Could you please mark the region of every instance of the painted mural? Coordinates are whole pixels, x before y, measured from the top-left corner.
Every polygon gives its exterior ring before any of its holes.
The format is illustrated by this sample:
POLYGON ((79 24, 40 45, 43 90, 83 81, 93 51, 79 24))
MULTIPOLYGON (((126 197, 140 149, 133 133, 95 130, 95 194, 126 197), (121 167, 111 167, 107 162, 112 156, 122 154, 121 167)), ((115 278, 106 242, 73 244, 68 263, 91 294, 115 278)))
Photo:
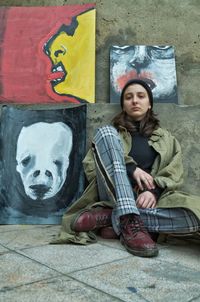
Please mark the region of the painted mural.
POLYGON ((44 110, 19 109, 7 106, 3 106, 1 128, 1 147, 0 170, 1 189, 0 194, 0 223, 3 224, 52 224, 60 222, 61 216, 68 206, 70 204, 80 196, 84 189, 84 174, 82 170, 82 161, 85 155, 86 125, 86 105, 66 109, 44 110))
POLYGON ((83 5, 70 5, 54 7, 4 7, 0 8, 0 103, 63 103, 67 102, 74 103, 95 103, 95 4, 85 4, 83 5))
POLYGON ((110 101, 113 103, 120 103, 120 94, 123 87, 128 80, 136 78, 145 80, 148 83, 152 90, 155 102, 168 103, 178 103, 177 88, 177 83, 174 48, 173 46, 156 46, 136 45, 131 46, 112 46, 110 50, 110 101))

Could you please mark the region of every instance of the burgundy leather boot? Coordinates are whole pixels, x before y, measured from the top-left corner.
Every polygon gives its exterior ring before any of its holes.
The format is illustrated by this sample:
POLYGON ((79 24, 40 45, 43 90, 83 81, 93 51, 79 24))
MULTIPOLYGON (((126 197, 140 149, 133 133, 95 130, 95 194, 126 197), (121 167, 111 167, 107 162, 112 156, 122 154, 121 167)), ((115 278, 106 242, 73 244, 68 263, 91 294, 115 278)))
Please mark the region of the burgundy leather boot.
POLYGON ((119 239, 119 237, 115 232, 112 226, 106 226, 108 227, 104 227, 100 229, 100 234, 99 234, 102 238, 107 239, 119 239))
POLYGON ((112 225, 111 219, 112 209, 110 208, 106 208, 100 207, 102 208, 95 208, 88 210, 85 211, 81 213, 72 221, 71 226, 72 230, 76 231, 77 232, 86 232, 112 225))
POLYGON ((146 257, 153 257, 158 255, 158 249, 155 243, 151 238, 149 234, 145 228, 143 223, 139 215, 131 214, 127 214, 129 215, 124 215, 120 217, 121 234, 120 239, 121 242, 130 253, 137 256, 146 257))

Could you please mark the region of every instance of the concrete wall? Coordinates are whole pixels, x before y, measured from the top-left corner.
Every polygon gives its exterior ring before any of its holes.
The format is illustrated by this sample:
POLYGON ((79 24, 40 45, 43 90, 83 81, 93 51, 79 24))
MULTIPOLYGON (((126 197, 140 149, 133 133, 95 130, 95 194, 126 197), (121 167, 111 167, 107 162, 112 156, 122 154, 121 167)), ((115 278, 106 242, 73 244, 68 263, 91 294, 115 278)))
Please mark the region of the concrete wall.
MULTIPOLYGON (((88 137, 88 143, 91 138, 94 130, 98 126, 108 123, 112 117, 120 110, 119 105, 105 104, 109 102, 109 46, 115 44, 121 45, 130 44, 145 44, 149 45, 158 44, 170 44, 175 45, 179 94, 179 102, 181 106, 170 104, 156 104, 154 107, 160 118, 163 126, 171 130, 174 135, 178 138, 182 146, 186 181, 184 187, 184 189, 194 194, 200 195, 200 100, 200 87, 199 83, 200 77, 200 33, 199 29, 200 11, 200 0, 195 0, 96 0, 97 14, 96 45, 96 104, 92 104, 88 105, 88 119, 87 123, 88 137)), ((81 4, 93 1, 68 0, 1 0, 0 5, 21 6, 34 6, 76 4, 81 4)))
MULTIPOLYGON (((200 195, 200 126, 200 105, 196 106, 180 106, 173 104, 154 104, 154 110, 158 115, 161 121, 161 125, 167 129, 178 139, 180 143, 182 148, 183 158, 184 174, 185 182, 182 188, 185 191, 194 194, 200 195)), ((102 113, 102 105, 98 104, 94 105, 90 104, 88 107, 88 125, 87 129, 89 137, 91 138, 95 129, 100 125, 104 125, 108 123, 119 111, 119 106, 112 104, 104 104, 104 110, 102 113)))
MULTIPOLYGON (((200 75, 200 32, 199 28, 200 12, 200 0, 101 0, 96 0, 97 14, 96 45, 97 52, 96 65, 96 103, 103 103, 109 101, 109 46, 115 44, 121 45, 132 44, 161 45, 166 44, 175 46, 179 95, 179 103, 184 104, 195 105, 200 103, 200 87, 199 83, 200 75)), ((81 4, 96 1, 66 0, 1 0, 0 5, 21 6, 34 6, 76 4, 81 4)))

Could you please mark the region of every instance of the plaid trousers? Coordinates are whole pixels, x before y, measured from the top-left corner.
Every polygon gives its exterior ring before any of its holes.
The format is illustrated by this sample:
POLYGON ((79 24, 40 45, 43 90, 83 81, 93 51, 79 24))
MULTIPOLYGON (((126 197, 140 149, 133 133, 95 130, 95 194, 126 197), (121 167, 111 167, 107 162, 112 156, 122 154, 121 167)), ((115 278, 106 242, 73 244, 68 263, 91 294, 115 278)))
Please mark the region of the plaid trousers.
POLYGON ((181 208, 156 208, 138 209, 136 205, 134 193, 127 175, 123 147, 120 137, 116 129, 112 126, 108 125, 97 129, 92 144, 96 167, 98 190, 100 200, 111 200, 115 205, 112 214, 112 222, 115 233, 120 234, 120 227, 119 220, 120 216, 133 213, 140 216, 143 221, 146 228, 149 232, 170 233, 192 233, 200 231, 200 220, 189 210, 181 208))

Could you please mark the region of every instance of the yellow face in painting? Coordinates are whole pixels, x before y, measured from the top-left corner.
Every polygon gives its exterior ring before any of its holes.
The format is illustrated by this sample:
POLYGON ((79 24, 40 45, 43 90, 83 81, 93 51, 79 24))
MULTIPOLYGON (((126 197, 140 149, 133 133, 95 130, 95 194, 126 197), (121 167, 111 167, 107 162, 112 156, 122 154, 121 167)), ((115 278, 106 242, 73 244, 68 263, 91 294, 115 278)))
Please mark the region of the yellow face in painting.
POLYGON ((95 10, 93 9, 73 18, 71 25, 63 25, 55 35, 45 44, 44 49, 45 53, 50 57, 52 64, 51 73, 48 78, 50 81, 54 92, 60 95, 64 95, 73 96, 86 101, 93 103, 94 99, 95 71, 95 10))

